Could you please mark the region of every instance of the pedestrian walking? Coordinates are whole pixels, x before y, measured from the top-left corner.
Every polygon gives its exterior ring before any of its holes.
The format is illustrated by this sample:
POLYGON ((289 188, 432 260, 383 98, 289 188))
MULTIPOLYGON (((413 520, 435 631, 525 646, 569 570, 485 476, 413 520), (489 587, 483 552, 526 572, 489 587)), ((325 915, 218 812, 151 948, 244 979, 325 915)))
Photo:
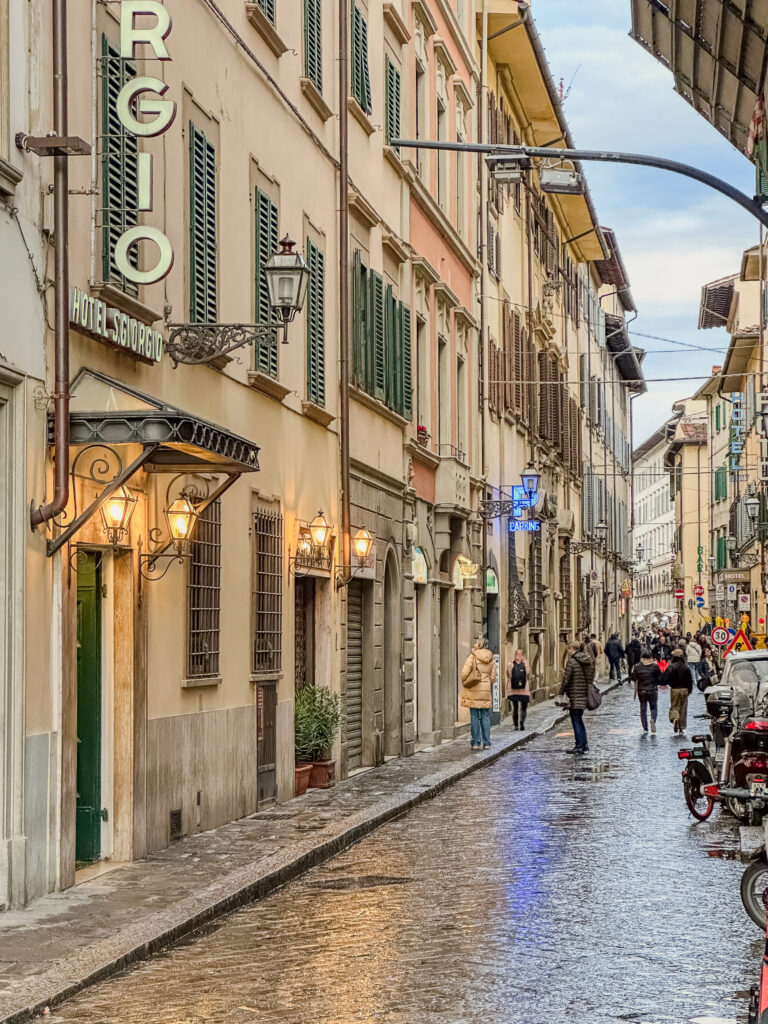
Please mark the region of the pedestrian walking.
POLYGON ((559 694, 568 696, 570 718, 574 733, 574 748, 568 753, 580 755, 589 751, 586 729, 582 718, 587 707, 587 696, 589 685, 595 681, 595 662, 587 651, 580 650, 576 643, 569 645, 567 653, 568 657, 559 694))
POLYGON ((644 646, 648 648, 648 644, 643 645, 636 634, 626 647, 626 653, 628 669, 630 676, 635 665, 639 663, 641 659, 644 646))
POLYGON ((667 669, 671 655, 672 649, 665 635, 662 634, 652 649, 652 654, 662 672, 667 669))
POLYGON ((661 671, 658 665, 654 660, 650 649, 644 648, 641 654, 641 660, 634 668, 630 679, 635 685, 635 696, 640 702, 640 714, 643 731, 647 735, 649 726, 647 712, 650 708, 650 725, 651 733, 655 734, 658 709, 658 687, 662 677, 661 671))
POLYGON ((506 695, 510 700, 513 716, 514 728, 524 732, 528 705, 530 700, 530 666, 521 649, 517 649, 514 653, 513 661, 507 665, 506 675, 507 679, 506 688, 506 695))
POLYGON ((686 648, 687 662, 692 678, 693 685, 697 685, 699 676, 700 665, 702 656, 702 648, 699 642, 695 638, 689 640, 686 648))
POLYGON ((718 681, 718 676, 717 667, 713 659, 711 649, 705 648, 702 654, 702 658, 699 664, 697 684, 699 690, 703 692, 709 687, 715 685, 718 681))
POLYGON ((465 661, 461 674, 462 691, 461 696, 461 705, 470 709, 471 749, 476 750, 490 748, 491 711, 493 696, 493 688, 497 675, 495 659, 492 651, 487 648, 484 638, 480 637, 465 661))
POLYGON ((678 647, 672 651, 672 659, 662 678, 662 684, 670 686, 670 704, 669 719, 672 724, 675 733, 684 734, 687 724, 687 710, 688 698, 692 690, 692 681, 690 672, 683 659, 682 652, 678 647))
POLYGON ((610 637, 605 646, 605 653, 609 662, 609 679, 617 679, 621 684, 621 661, 625 656, 626 653, 617 633, 613 633, 610 637))

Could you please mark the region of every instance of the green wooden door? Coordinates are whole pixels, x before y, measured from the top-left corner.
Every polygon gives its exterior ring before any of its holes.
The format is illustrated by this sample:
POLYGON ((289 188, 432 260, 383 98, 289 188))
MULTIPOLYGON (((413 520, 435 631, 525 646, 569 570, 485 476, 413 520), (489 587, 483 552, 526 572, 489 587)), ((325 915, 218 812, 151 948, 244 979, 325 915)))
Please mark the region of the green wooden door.
POLYGON ((101 800, 101 632, 100 575, 95 556, 87 553, 84 562, 78 559, 77 612, 77 793, 76 816, 76 861, 82 863, 90 863, 100 859, 101 800))

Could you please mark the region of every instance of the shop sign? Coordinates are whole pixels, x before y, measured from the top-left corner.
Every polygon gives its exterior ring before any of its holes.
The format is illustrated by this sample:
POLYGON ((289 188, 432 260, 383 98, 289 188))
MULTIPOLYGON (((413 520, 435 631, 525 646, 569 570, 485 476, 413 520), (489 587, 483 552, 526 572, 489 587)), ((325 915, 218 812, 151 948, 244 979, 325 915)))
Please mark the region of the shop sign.
POLYGON ((619 604, 619 617, 623 617, 626 612, 626 604, 624 599, 620 599, 619 604))
POLYGON ((746 583, 750 582, 750 573, 746 571, 726 570, 720 571, 720 578, 723 583, 746 583))
MULTIPOLYGON (((143 138, 155 138, 167 132, 176 118, 177 103, 164 97, 170 86, 157 77, 138 76, 128 80, 117 95, 116 108, 120 122, 128 134, 143 138), (147 115, 151 120, 139 120, 138 115, 147 115)), ((166 277, 173 266, 174 256, 170 241, 160 229, 147 225, 138 225, 128 229, 116 242, 113 255, 118 270, 126 279, 141 285, 157 283, 166 277), (130 250, 144 241, 154 243, 158 253, 154 267, 140 271, 129 259, 130 250)), ((169 11, 158 0, 122 0, 120 11, 121 34, 120 55, 122 59, 137 60, 137 48, 148 45, 158 61, 171 61, 165 42, 171 31, 172 23, 169 11), (137 27, 137 19, 152 18, 154 25, 137 27)), ((153 154, 141 152, 138 156, 137 176, 138 210, 145 213, 153 210, 153 154)))
POLYGON ((422 549, 414 546, 412 560, 412 567, 413 579, 415 584, 426 584, 428 579, 428 570, 426 560, 424 555, 422 549))
POLYGON ((499 594, 499 589, 498 579, 495 572, 492 568, 488 568, 486 578, 486 592, 489 594, 499 594))
POLYGON ((509 532, 539 532, 541 523, 537 520, 525 520, 519 521, 510 519, 509 524, 509 532))
POLYGON ((87 336, 125 350, 147 362, 156 363, 161 360, 163 352, 163 334, 150 326, 115 309, 109 307, 102 301, 87 294, 73 286, 70 291, 69 321, 72 329, 87 336))
POLYGON ((697 551, 697 572, 700 573, 703 571, 703 561, 704 551, 702 546, 698 546, 697 551))

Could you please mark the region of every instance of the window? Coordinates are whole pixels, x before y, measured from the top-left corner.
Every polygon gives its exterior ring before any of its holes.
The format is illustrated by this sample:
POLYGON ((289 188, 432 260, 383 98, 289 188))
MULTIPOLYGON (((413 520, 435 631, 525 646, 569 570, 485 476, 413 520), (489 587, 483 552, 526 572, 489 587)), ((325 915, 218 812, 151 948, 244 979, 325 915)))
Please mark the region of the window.
POLYGON ((253 555, 252 578, 253 583, 252 604, 253 652, 252 669, 254 673, 276 673, 282 669, 282 591, 283 569, 283 517, 276 506, 256 507, 253 516, 253 555))
POLYGON ((457 400, 456 423, 457 436, 456 443, 458 448, 462 453, 466 454, 466 368, 465 360, 459 356, 457 363, 457 400))
POLYGON ((429 377, 428 356, 429 350, 427 334, 427 324, 419 321, 416 328, 416 384, 417 424, 429 427, 429 410, 428 399, 429 377))
MULTIPOLYGON (((138 285, 122 277, 113 258, 116 244, 125 231, 138 224, 138 142, 135 136, 125 131, 117 114, 117 98, 124 84, 136 76, 136 68, 131 62, 122 60, 117 49, 103 36, 102 41, 102 200, 103 204, 102 255, 104 281, 112 283, 128 294, 137 296, 138 285)), ((131 265, 138 268, 138 246, 132 246, 129 255, 131 265)))
MULTIPOLYGON (((426 120, 427 116, 427 74, 422 64, 417 59, 416 68, 415 107, 416 117, 416 139, 423 139, 427 137, 428 131, 426 120)), ((427 169, 427 151, 419 149, 416 155, 419 176, 425 177, 427 169)))
MULTIPOLYGON (((265 265, 278 248, 278 208, 266 193, 257 187, 255 191, 255 256, 256 264, 255 273, 256 297, 255 306, 256 320, 260 323, 272 322, 272 315, 266 277, 264 270, 265 265)), ((278 374, 278 346, 274 344, 270 346, 261 345, 255 348, 255 365, 257 370, 276 378, 278 374)))
POLYGON ((308 237, 306 250, 310 276, 307 297, 307 399, 320 407, 325 405, 324 327, 324 254, 308 237))
POLYGON ((221 580, 221 504, 218 499, 200 514, 191 545, 188 584, 188 643, 187 676, 191 679, 217 677, 219 671, 220 606, 221 580))
POLYGON ((438 441, 439 445, 450 443, 450 415, 449 408, 450 396, 447 365, 448 361, 447 357, 448 347, 446 338, 438 337, 438 378, 437 382, 438 388, 437 400, 438 412, 438 441))
POLYGON ((367 22, 357 4, 353 4, 352 17, 352 88, 353 96, 363 111, 370 114, 372 110, 368 52, 367 22))
POLYGON ((717 559, 716 566, 718 571, 727 567, 727 545, 725 536, 720 536, 717 538, 716 559, 717 559))
MULTIPOLYGON (((385 136, 386 144, 391 145, 391 139, 400 137, 401 76, 399 70, 387 56, 385 64, 386 76, 386 100, 385 123, 386 127, 385 136)), ((399 148, 395 147, 398 153, 399 148)))
MULTIPOLYGON (((459 152, 456 155, 456 202, 457 206, 456 215, 456 225, 459 235, 463 238, 466 234, 465 186, 466 180, 466 166, 465 162, 466 154, 459 152)), ((461 144, 464 140, 460 133, 457 137, 457 142, 461 144)))
MULTIPOLYGON (((437 154, 437 200, 440 207, 445 209, 447 196, 446 192, 447 174, 447 151, 439 150, 437 154)), ((442 97, 437 97, 437 141, 447 141, 447 109, 442 97)))
POLYGON ((321 32, 322 12, 322 0, 304 0, 304 30, 305 52, 304 57, 305 77, 311 80, 320 92, 322 92, 322 36, 321 32))
POLYGON ((353 259, 353 314, 354 384, 382 402, 405 419, 412 419, 411 313, 409 308, 396 299, 391 286, 384 287, 382 276, 366 267, 362 262, 360 252, 356 250, 353 259))
POLYGON ((275 10, 276 0, 257 0, 258 5, 262 12, 273 26, 275 23, 275 10))
POLYGON ((715 501, 727 499, 728 495, 727 466, 720 466, 715 473, 715 501))
POLYGON ((189 128, 190 172, 190 321, 198 323, 215 323, 217 319, 217 238, 216 215, 216 168, 215 149, 202 132, 190 121, 189 128))

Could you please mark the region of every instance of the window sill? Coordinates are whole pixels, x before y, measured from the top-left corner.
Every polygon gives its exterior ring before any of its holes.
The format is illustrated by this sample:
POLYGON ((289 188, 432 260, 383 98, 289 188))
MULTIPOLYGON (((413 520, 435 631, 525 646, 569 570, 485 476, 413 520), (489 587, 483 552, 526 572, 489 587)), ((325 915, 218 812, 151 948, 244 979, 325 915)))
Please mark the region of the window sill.
POLYGON ((0 156, 0 201, 8 200, 14 196, 16 187, 21 181, 23 177, 23 172, 19 170, 0 156))
POLYGON ((385 145, 383 151, 386 159, 403 179, 407 180, 409 177, 408 171, 397 152, 394 148, 389 145, 385 145))
POLYGON ((314 82, 308 78, 302 77, 300 80, 301 91, 309 103, 324 122, 330 119, 333 113, 332 109, 326 102, 314 82))
POLYGON ((379 217, 376 211, 360 193, 350 190, 349 195, 349 209, 370 229, 379 224, 379 217))
POLYGON ((277 672, 271 671, 265 671, 263 672, 256 672, 251 674, 250 681, 253 684, 258 684, 271 683, 276 684, 284 677, 284 673, 281 671, 277 672))
POLYGON ((90 289, 94 297, 98 298, 109 306, 113 307, 145 324, 153 324, 162 319, 162 314, 141 302, 136 297, 130 296, 124 292, 115 285, 108 282, 95 282, 90 289))
POLYGON ((302 413, 310 419, 327 428, 336 418, 331 412, 313 402, 307 401, 302 401, 302 413))
POLYGON ((406 429, 411 422, 386 406, 383 402, 367 394, 368 393, 354 385, 350 385, 350 397, 359 404, 370 409, 401 428, 406 429))
POLYGON ((369 115, 362 108, 354 96, 349 96, 347 100, 347 105, 349 111, 362 127, 369 137, 377 130, 371 121, 369 115))
POLYGON ((181 686, 185 689, 191 689, 195 688, 219 686, 222 682, 222 677, 203 677, 201 678, 188 678, 182 679, 181 686))
POLYGON ((278 60, 288 49, 275 29, 258 4, 253 2, 245 2, 246 14, 249 21, 262 37, 278 60))
POLYGON ((282 402, 292 389, 283 385, 279 381, 265 373, 252 370, 248 372, 248 380, 249 386, 278 401, 282 402))
POLYGON ((405 446, 408 453, 415 459, 435 468, 440 464, 440 457, 429 449, 420 444, 411 437, 405 446))

